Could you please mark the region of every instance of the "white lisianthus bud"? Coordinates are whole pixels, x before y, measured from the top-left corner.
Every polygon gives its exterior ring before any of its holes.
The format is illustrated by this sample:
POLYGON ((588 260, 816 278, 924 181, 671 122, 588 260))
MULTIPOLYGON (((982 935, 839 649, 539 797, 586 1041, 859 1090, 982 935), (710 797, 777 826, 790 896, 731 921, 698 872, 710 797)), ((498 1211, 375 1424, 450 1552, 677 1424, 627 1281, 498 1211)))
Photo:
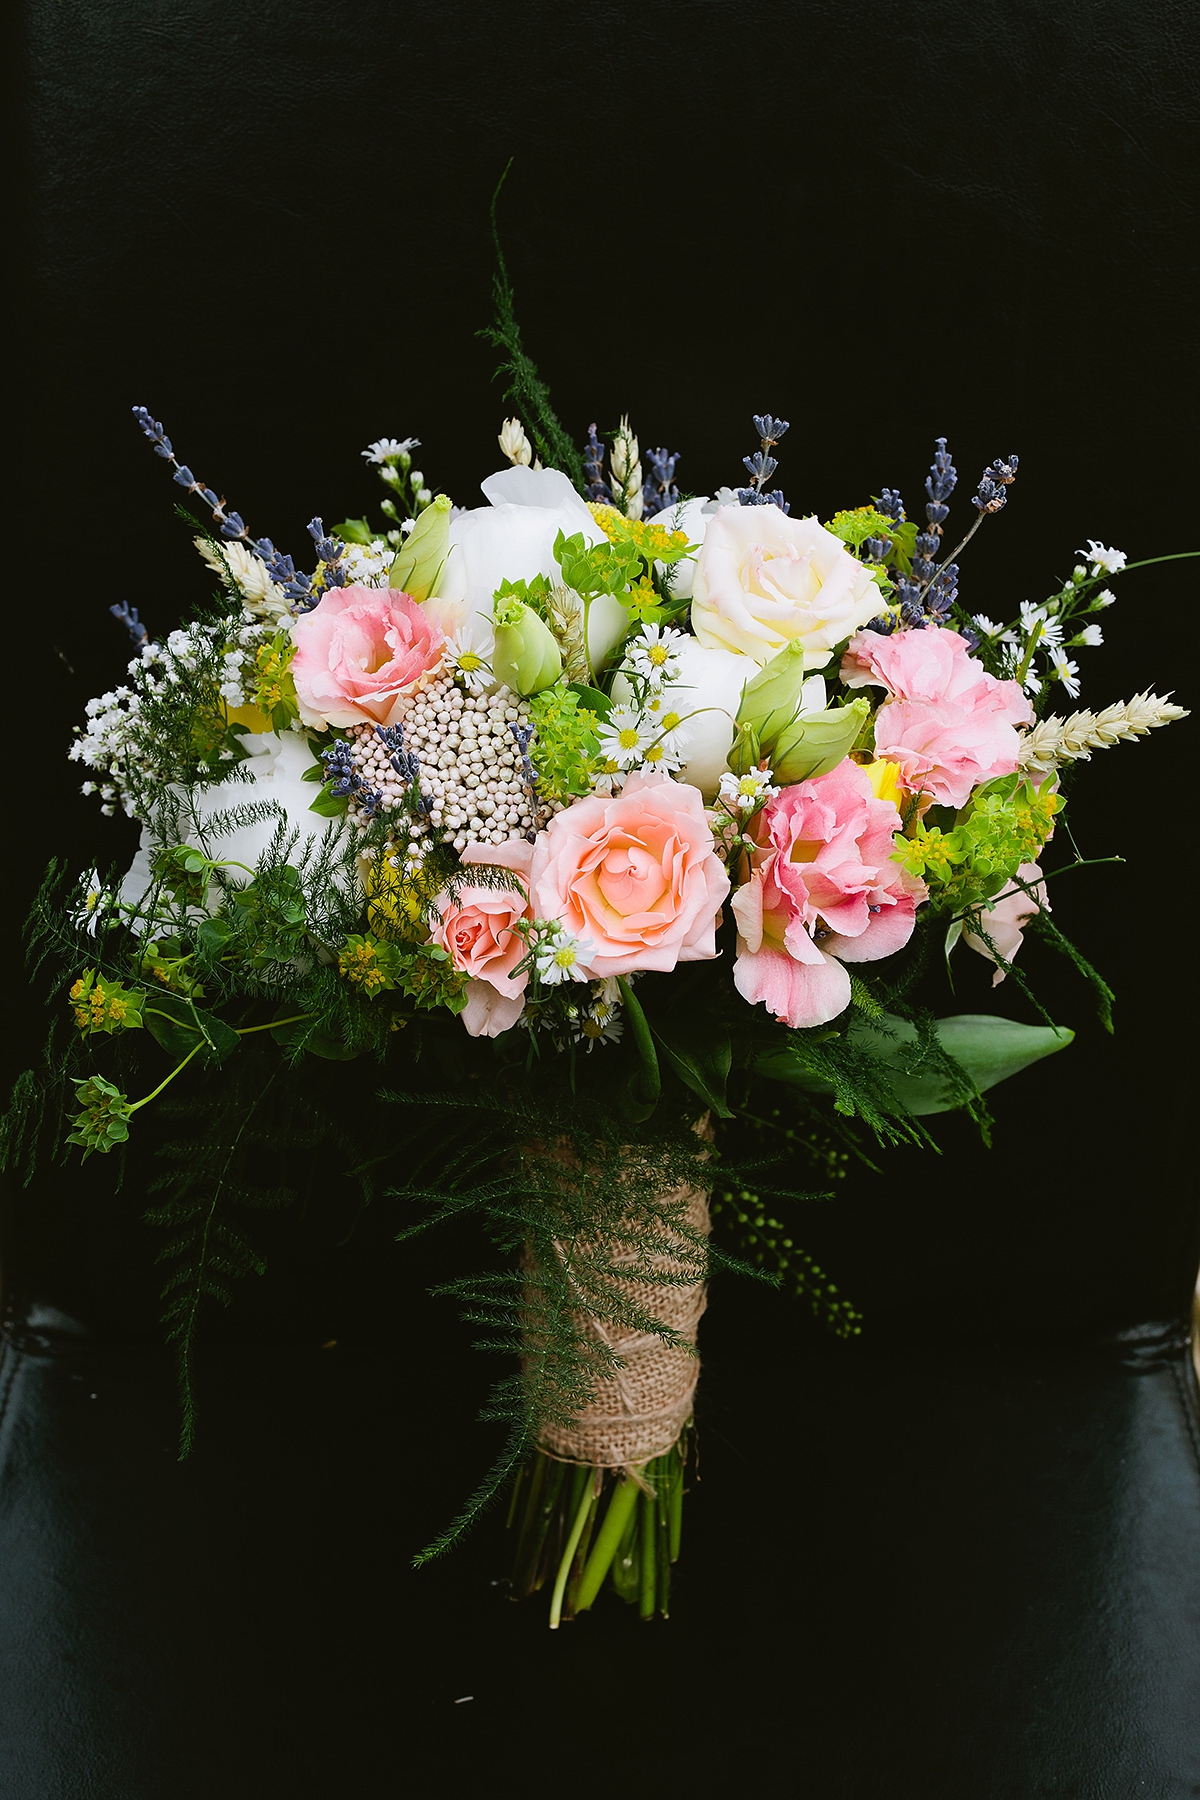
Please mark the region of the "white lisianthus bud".
POLYGON ((643 477, 638 442, 631 430, 627 416, 623 416, 614 435, 610 455, 610 468, 614 497, 625 516, 634 519, 640 519, 643 511, 643 477))
POLYGON ((520 420, 514 417, 504 421, 498 440, 501 453, 515 466, 530 465, 533 459, 532 447, 524 431, 520 420))

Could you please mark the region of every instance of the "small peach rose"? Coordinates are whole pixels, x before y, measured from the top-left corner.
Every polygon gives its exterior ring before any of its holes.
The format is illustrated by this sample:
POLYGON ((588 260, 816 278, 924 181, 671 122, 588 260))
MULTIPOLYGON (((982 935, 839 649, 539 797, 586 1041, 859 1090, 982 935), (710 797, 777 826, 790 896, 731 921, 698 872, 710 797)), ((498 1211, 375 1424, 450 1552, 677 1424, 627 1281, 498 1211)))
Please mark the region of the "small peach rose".
POLYGON ((633 774, 618 797, 582 799, 556 815, 535 845, 530 880, 531 907, 535 917, 558 921, 572 937, 590 942, 585 974, 596 980, 638 970, 670 971, 678 962, 714 958, 716 921, 729 889, 729 880, 716 852, 698 789, 657 775, 633 774))

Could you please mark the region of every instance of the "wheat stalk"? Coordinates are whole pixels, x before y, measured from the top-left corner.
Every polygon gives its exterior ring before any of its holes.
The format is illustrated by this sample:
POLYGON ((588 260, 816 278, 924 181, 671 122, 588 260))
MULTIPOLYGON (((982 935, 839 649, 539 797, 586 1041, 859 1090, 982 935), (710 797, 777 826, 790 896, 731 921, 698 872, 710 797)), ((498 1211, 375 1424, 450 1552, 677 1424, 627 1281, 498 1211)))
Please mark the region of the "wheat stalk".
POLYGON ((1125 702, 1117 702, 1099 711, 1081 710, 1065 720, 1052 716, 1035 725, 1023 739, 1018 766, 1020 772, 1042 780, 1059 764, 1089 758, 1093 750, 1108 748, 1125 739, 1143 736, 1151 730, 1188 716, 1187 710, 1172 703, 1169 699, 1146 693, 1125 702))

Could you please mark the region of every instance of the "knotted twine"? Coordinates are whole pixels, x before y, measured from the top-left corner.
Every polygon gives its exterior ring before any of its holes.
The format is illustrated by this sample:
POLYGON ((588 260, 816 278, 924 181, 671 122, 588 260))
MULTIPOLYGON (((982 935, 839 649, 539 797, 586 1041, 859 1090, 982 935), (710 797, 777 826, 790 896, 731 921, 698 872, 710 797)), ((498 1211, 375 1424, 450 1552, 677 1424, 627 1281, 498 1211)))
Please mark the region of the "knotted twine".
MULTIPOLYGON (((707 1304, 707 1287, 704 1279, 680 1280, 696 1268, 697 1245, 676 1228, 682 1222, 695 1237, 707 1239, 711 1226, 706 1188, 686 1184, 664 1192, 657 1200, 663 1216, 638 1226, 641 1249, 615 1248, 609 1260, 614 1271, 636 1263, 636 1274, 611 1276, 606 1283, 614 1295, 677 1333, 682 1342, 667 1342, 660 1336, 580 1310, 572 1315, 581 1332, 620 1357, 622 1366, 594 1378, 590 1400, 568 1426, 546 1422, 538 1434, 539 1447, 559 1460, 605 1468, 638 1467, 670 1451, 690 1418, 701 1364, 694 1352, 699 1321, 707 1304), (676 1280, 654 1281, 653 1271, 676 1280)), ((713 1136, 707 1116, 695 1128, 705 1139, 713 1136)), ((569 1271, 569 1260, 561 1246, 555 1248, 569 1271)))

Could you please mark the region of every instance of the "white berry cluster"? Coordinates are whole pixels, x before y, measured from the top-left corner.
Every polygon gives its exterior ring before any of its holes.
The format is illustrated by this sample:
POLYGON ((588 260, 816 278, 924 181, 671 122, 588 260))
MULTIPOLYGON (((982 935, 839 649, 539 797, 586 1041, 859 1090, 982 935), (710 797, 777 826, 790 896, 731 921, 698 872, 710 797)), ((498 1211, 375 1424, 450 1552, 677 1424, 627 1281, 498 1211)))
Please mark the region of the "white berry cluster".
MULTIPOLYGON (((528 725, 528 707, 506 686, 488 695, 464 694, 450 677, 440 677, 400 704, 398 723, 403 727, 405 750, 417 756, 421 766, 419 784, 422 797, 433 803, 424 823, 410 827, 408 854, 419 853, 421 842, 445 841, 461 852, 469 843, 496 844, 538 830, 561 804, 538 801, 523 777, 521 752, 510 727, 528 725)), ((363 725, 347 733, 354 746, 354 759, 366 783, 384 795, 384 813, 403 807, 411 787, 392 767, 388 750, 373 726, 363 725)), ((351 802, 350 817, 362 819, 364 813, 351 802)))

